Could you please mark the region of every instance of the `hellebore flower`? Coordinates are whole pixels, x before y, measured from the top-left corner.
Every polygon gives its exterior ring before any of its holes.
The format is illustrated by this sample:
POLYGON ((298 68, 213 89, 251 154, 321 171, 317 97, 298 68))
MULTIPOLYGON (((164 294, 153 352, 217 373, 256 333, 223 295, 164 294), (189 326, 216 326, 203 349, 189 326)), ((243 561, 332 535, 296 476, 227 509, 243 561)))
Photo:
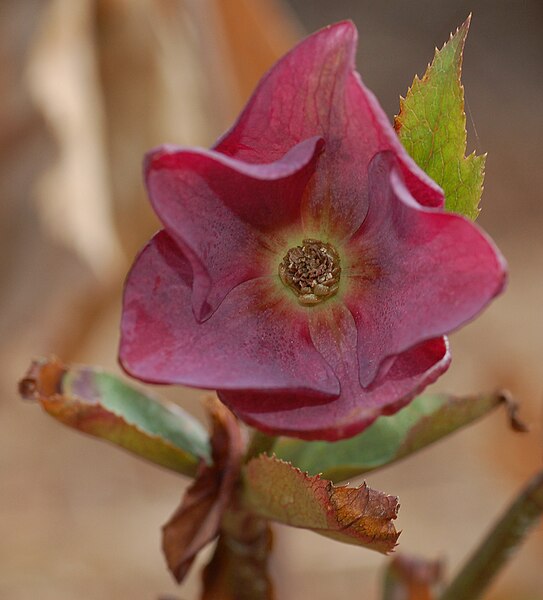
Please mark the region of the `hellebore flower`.
POLYGON ((164 226, 138 255, 125 286, 120 361, 127 372, 143 381, 186 385, 217 390, 219 396, 241 419, 263 431, 305 438, 334 440, 355 435, 383 414, 396 412, 448 368, 450 357, 445 334, 473 318, 504 287, 505 262, 490 240, 473 224, 461 216, 443 212, 443 192, 407 155, 373 94, 365 88, 354 68, 356 28, 346 21, 324 29, 306 39, 268 71, 233 128, 210 150, 163 146, 151 152, 145 162, 145 178, 151 201, 164 226))

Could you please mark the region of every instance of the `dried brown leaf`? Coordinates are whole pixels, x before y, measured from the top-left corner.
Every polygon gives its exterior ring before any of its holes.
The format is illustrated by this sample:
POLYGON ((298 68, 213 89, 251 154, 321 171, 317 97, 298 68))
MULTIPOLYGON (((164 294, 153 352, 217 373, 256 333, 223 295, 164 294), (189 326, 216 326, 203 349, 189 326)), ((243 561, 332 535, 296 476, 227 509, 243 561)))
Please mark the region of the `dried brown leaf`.
POLYGON ((412 556, 398 555, 389 564, 385 574, 383 600, 435 600, 437 589, 443 579, 443 564, 439 560, 431 561, 412 556))
POLYGON ((208 409, 212 423, 212 434, 211 438, 213 465, 201 464, 199 472, 194 482, 188 489, 178 509, 163 527, 163 537, 162 546, 170 570, 179 584, 183 580, 198 552, 218 535, 224 511, 230 502, 238 479, 244 446, 240 428, 234 415, 216 399, 210 401, 208 409))
POLYGON ((334 486, 332 482, 322 479, 319 475, 311 476, 283 461, 263 454, 252 460, 246 465, 244 473, 244 498, 255 514, 293 526, 310 529, 316 532, 343 542, 359 545, 387 554, 395 547, 399 535, 392 521, 396 519, 399 506, 397 498, 369 488, 365 483, 355 488, 344 486, 334 486))
POLYGON ((201 460, 209 462, 209 452, 207 434, 200 424, 176 405, 166 402, 133 387, 119 378, 100 369, 88 366, 66 365, 56 358, 35 360, 19 384, 19 391, 23 398, 36 401, 51 416, 65 425, 100 439, 110 442, 159 465, 193 477, 201 460))
POLYGON ((501 403, 505 406, 510 426, 515 431, 521 433, 525 433, 529 432, 529 428, 527 424, 518 417, 519 404, 506 389, 500 392, 501 403))

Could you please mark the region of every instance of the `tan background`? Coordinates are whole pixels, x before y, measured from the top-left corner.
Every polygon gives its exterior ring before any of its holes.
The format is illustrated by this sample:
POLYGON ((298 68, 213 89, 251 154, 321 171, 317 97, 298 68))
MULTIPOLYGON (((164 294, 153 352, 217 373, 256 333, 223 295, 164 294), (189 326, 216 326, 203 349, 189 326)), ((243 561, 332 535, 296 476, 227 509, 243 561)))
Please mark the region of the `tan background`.
MULTIPOLYGON (((470 125, 470 146, 489 155, 481 224, 492 234, 511 264, 510 289, 478 321, 453 337, 454 366, 436 387, 461 393, 507 386, 524 404, 524 416, 532 424, 532 433, 524 437, 511 434, 501 413, 368 480, 371 486, 400 496, 401 551, 446 558, 452 571, 507 504, 523 481, 541 466, 543 285, 542 120, 543 9, 540 1, 501 2, 291 0, 291 13, 266 0, 2 0, 0 5, 0 389, 0 596, 1 600, 152 599, 169 592, 187 600, 197 597, 197 568, 181 590, 173 585, 159 552, 160 526, 174 509, 187 482, 110 447, 65 429, 16 397, 15 384, 32 356, 54 352, 67 360, 97 363, 115 368, 121 280, 135 252, 156 227, 141 187, 140 164, 143 151, 160 142, 208 145, 229 125, 262 71, 301 34, 341 18, 352 17, 361 32, 358 66, 391 117, 415 72, 422 73, 434 50, 472 9, 474 17, 466 54, 465 78, 469 108, 478 132, 470 125)), ((385 558, 304 532, 277 528, 274 572, 280 599, 378 598, 376 589, 385 558)), ((541 526, 492 588, 489 599, 543 599, 543 534, 541 526)), ((201 416, 198 392, 169 390, 169 394, 201 416)))

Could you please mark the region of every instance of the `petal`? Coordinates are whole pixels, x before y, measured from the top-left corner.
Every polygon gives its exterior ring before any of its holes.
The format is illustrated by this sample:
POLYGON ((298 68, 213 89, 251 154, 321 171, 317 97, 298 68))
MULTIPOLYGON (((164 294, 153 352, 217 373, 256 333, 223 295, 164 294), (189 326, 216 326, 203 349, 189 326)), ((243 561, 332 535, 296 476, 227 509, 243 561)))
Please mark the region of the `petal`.
POLYGON ((345 275, 349 276, 345 301, 353 314, 359 334, 358 351, 361 384, 367 386, 374 380, 386 357, 396 355, 423 341, 449 333, 475 316, 503 289, 506 275, 504 259, 488 237, 470 221, 458 215, 422 207, 414 201, 395 166, 396 162, 392 154, 384 153, 375 158, 370 168, 370 206, 366 220, 347 245, 346 252, 352 262, 345 275))
MULTIPOLYGON (((407 187, 412 195, 421 205, 431 207, 443 207, 445 202, 444 194, 440 186, 427 175, 424 170, 419 167, 406 151, 400 141, 397 134, 391 125, 387 116, 381 107, 376 97, 363 83, 359 74, 354 71, 349 80, 347 95, 347 114, 360 118, 362 106, 363 108, 362 115, 366 112, 372 120, 377 139, 374 152, 389 150, 396 156, 407 187)), ((359 125, 352 128, 362 130, 368 127, 367 123, 361 118, 359 125)), ((374 155, 368 155, 368 161, 365 165, 366 170, 374 155)))
POLYGON ((274 410, 269 405, 266 411, 251 408, 259 405, 261 395, 246 392, 241 403, 239 395, 221 391, 219 397, 236 412, 240 418, 257 428, 274 435, 281 434, 309 440, 319 439, 333 441, 353 436, 367 427, 379 416, 392 414, 404 406, 449 367, 450 356, 445 338, 429 340, 395 357, 386 374, 379 382, 367 388, 361 387, 358 376, 358 364, 356 356, 357 330, 351 314, 345 306, 338 304, 331 310, 313 311, 310 323, 311 337, 316 347, 327 361, 340 381, 341 392, 338 398, 326 404, 294 407, 285 411, 286 400, 274 410))
POLYGON ((314 170, 317 157, 322 148, 322 140, 314 136, 289 149, 281 159, 274 163, 258 165, 244 163, 212 151, 162 147, 149 154, 146 160, 146 182, 153 207, 169 233, 190 261, 194 275, 192 298, 193 311, 199 322, 208 318, 232 288, 244 281, 262 275, 266 264, 270 262, 270 252, 279 245, 285 245, 284 237, 294 225, 300 230, 300 204, 304 189, 314 170))
POLYGON ((219 388, 240 390, 257 389, 307 394, 316 402, 326 402, 340 391, 335 375, 311 343, 307 323, 290 309, 290 304, 279 297, 273 284, 265 278, 251 280, 239 285, 231 291, 211 318, 200 324, 195 320, 190 307, 191 281, 191 265, 167 233, 163 231, 157 234, 143 250, 129 274, 125 288, 121 329, 120 361, 125 370, 133 376, 148 382, 180 384, 212 389, 219 388))
POLYGON ((423 173, 407 155, 387 118, 372 93, 365 88, 353 67, 358 33, 352 22, 342 22, 321 30, 304 40, 273 67, 263 79, 233 128, 216 144, 216 150, 248 162, 257 163, 277 159, 291 146, 313 135, 322 136, 326 141, 326 148, 319 162, 319 169, 304 203, 304 219, 307 232, 317 231, 341 239, 355 232, 365 217, 368 205, 367 188, 367 168, 373 156, 381 150, 392 150, 401 162, 409 189, 420 203, 440 207, 444 200, 440 188, 423 173))

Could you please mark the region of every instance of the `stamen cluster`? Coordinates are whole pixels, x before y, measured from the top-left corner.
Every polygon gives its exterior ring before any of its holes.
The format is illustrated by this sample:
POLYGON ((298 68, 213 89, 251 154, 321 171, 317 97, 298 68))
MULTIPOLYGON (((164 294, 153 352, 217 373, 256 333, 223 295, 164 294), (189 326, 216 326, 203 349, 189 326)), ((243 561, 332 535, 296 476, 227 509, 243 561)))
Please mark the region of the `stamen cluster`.
POLYGON ((338 290, 341 271, 339 256, 332 245, 315 239, 304 239, 301 246, 296 246, 288 250, 279 267, 279 275, 283 283, 294 291, 298 298, 299 303, 303 305, 312 305, 317 304, 334 295, 338 290))

